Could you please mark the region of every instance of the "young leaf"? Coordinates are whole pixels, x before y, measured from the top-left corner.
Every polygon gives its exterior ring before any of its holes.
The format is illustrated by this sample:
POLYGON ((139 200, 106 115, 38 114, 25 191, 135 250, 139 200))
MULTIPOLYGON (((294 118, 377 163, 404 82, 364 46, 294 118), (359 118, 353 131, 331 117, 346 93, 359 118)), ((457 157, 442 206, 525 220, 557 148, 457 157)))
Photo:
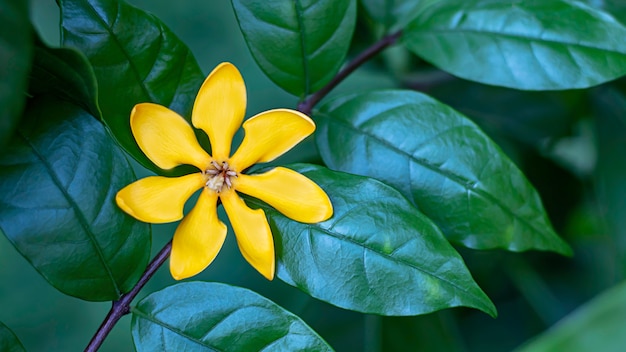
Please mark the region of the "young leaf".
POLYGON ((550 250, 567 255, 571 251, 568 245, 560 239, 551 226, 538 194, 522 173, 505 155, 473 122, 444 104, 417 92, 399 91, 380 91, 344 96, 325 104, 315 116, 318 123, 316 141, 323 159, 330 168, 376 178, 394 186, 417 205, 419 209, 438 225, 450 240, 478 249, 503 248, 514 251, 533 249, 550 250))
POLYGON ((447 1, 432 1, 404 30, 403 41, 411 51, 440 68, 460 77, 484 83, 520 89, 535 90, 551 90, 589 87, 620 77, 626 73, 626 42, 618 39, 626 37, 626 27, 608 14, 577 1, 559 0, 548 1, 542 0, 451 0, 447 1))
POLYGON ((574 352, 599 351, 622 351, 626 345, 626 336, 623 329, 626 324, 626 283, 622 283, 608 290, 567 316, 548 331, 516 351, 521 352, 539 352, 562 351, 574 352))
POLYGON ((28 80, 28 71, 31 65, 32 51, 31 25, 28 16, 28 1, 0 0, 0 39, 0 78, 0 124, 0 151, 4 148, 5 144, 9 141, 13 132, 19 121, 26 98, 25 92, 28 80))
POLYGON ((120 0, 60 0, 61 11, 62 41, 64 45, 76 48, 85 54, 93 66, 99 85, 99 102, 104 120, 121 146, 143 165, 158 173, 164 173, 149 161, 136 144, 130 129, 130 112, 135 104, 142 102, 153 102, 169 107, 183 116, 189 116, 197 92, 204 78, 190 50, 157 18, 120 0))
POLYGON ((334 213, 332 218, 322 223, 306 224, 290 220, 272 208, 257 201, 250 201, 264 209, 269 219, 275 241, 277 257, 277 276, 287 283, 300 289, 314 297, 340 307, 365 313, 385 315, 417 315, 457 306, 473 307, 495 316, 495 307, 473 280, 463 261, 434 224, 416 209, 396 190, 378 181, 365 177, 336 172, 322 167, 310 165, 292 165, 293 169, 310 178, 326 191, 333 205, 334 213))
POLYGON ((81 107, 93 116, 100 119, 101 115, 97 99, 97 84, 94 72, 89 62, 81 52, 70 48, 48 48, 38 37, 35 43, 34 57, 30 77, 29 92, 31 96, 50 93, 55 95, 60 99, 71 102, 81 107))
POLYGON ((132 288, 146 265, 150 254, 150 227, 146 224, 137 222, 118 208, 114 200, 115 192, 136 179, 123 153, 112 141, 102 125, 93 117, 75 105, 42 95, 29 102, 23 120, 12 142, 0 159, 0 229, 27 260, 55 287, 63 293, 87 300, 98 301, 114 300, 132 288))
POLYGON ((196 282, 188 282, 174 285, 149 295, 132 308, 132 334, 137 351, 267 351, 333 351, 330 347, 309 327, 299 318, 267 299, 249 290, 220 283, 196 282))
POLYGON ((0 322, 0 351, 7 352, 24 352, 26 351, 22 344, 17 337, 7 326, 0 322))
POLYGON ((231 0, 241 29, 247 44, 257 63, 271 80, 286 91, 301 98, 320 89, 333 78, 343 63, 350 44, 356 21, 356 0, 277 0, 273 1, 257 0, 231 0))

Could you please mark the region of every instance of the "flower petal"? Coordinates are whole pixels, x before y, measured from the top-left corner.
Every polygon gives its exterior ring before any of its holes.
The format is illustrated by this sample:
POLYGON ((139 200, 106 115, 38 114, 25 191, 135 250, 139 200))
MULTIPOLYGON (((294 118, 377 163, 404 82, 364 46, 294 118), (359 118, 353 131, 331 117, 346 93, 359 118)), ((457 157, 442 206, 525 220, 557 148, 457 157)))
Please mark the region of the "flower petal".
POLYGON ((250 209, 234 191, 229 190, 221 193, 220 198, 234 230, 240 250, 245 259, 258 271, 269 280, 273 280, 275 269, 274 243, 270 228, 264 213, 261 209, 254 210, 250 209))
POLYGON ((140 103, 133 108, 130 121, 133 134, 139 146, 149 159, 162 169, 169 169, 182 164, 194 165, 202 170, 210 164, 211 158, 199 144, 190 125, 179 115, 173 111, 161 105, 150 103, 140 103))
POLYGON ((187 214, 179 225, 174 235, 170 260, 170 271, 173 278, 177 280, 181 280, 196 275, 205 269, 215 258, 219 252, 224 242, 228 228, 217 218, 217 193, 208 191, 205 189, 200 195, 196 204, 192 210, 187 214))
POLYGON ((201 87, 195 101, 192 114, 192 121, 194 126, 205 131, 210 139, 213 158, 220 162, 226 160, 229 156, 233 136, 240 126, 244 117, 246 106, 246 88, 240 73, 235 66, 229 63, 222 63, 215 68, 207 78, 201 87))
POLYGON ((250 166, 258 162, 267 162, 273 160, 286 152, 312 133, 315 129, 315 124, 309 117, 295 110, 283 109, 276 109, 263 112, 247 120, 243 125, 245 132, 244 138, 240 146, 231 159, 230 163, 236 171, 241 171, 250 166))
POLYGON ((141 221, 153 223, 165 223, 180 220, 183 216, 183 208, 186 201, 192 194, 204 185, 205 181, 204 177, 200 172, 183 176, 171 178, 159 176, 153 176, 144 178, 133 183, 125 187, 118 192, 116 196, 116 201, 119 207, 130 215, 141 221))
POLYGON ((315 183, 306 177, 292 170, 281 167, 277 167, 265 173, 253 175, 240 174, 236 181, 236 190, 262 200, 286 216, 294 220, 306 223, 314 223, 326 220, 332 216, 333 212, 332 205, 326 193, 315 183))

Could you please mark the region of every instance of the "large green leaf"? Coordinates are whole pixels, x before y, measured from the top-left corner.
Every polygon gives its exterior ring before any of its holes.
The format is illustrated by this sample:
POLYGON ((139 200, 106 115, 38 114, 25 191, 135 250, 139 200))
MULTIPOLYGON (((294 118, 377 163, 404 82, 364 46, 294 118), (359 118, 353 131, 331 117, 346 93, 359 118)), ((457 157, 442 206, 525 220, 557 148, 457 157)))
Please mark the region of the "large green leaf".
POLYGON ((177 284, 151 294, 132 308, 132 333, 136 349, 140 352, 145 351, 311 351, 333 351, 330 347, 309 327, 299 318, 267 299, 249 290, 220 283, 195 282, 177 284))
POLYGON ((376 178, 396 187, 440 227, 449 239, 477 249, 503 248, 514 251, 531 249, 552 250, 564 254, 570 254, 570 248, 554 232, 537 193, 521 172, 487 136, 471 121, 451 108, 425 95, 416 92, 398 91, 381 91, 343 96, 326 103, 314 117, 319 122, 316 141, 323 159, 330 168, 376 178))
POLYGON ((135 158, 143 165, 159 173, 164 173, 151 163, 138 147, 132 135, 130 127, 130 112, 134 105, 141 102, 153 102, 169 107, 187 118, 190 114, 194 99, 203 80, 203 76, 190 50, 157 18, 120 0, 60 0, 62 19, 62 41, 64 45, 76 48, 85 54, 93 66, 99 85, 99 101, 105 123, 109 126, 118 142, 135 158))
POLYGON ((626 324, 626 283, 622 283, 598 296, 588 303, 567 316, 548 331, 516 351, 521 352, 548 352, 557 351, 580 352, 596 351, 609 352, 622 352, 626 343, 626 336, 623 331, 626 324))
POLYGON ((376 180, 365 177, 336 172, 322 167, 310 165, 293 165, 293 169, 303 174, 321 186, 329 196, 333 205, 334 213, 332 218, 324 222, 313 224, 304 224, 290 220, 269 206, 256 202, 266 211, 275 238, 277 258, 277 276, 283 281, 300 289, 314 297, 340 307, 361 312, 385 315, 419 315, 451 307, 464 306, 477 308, 495 316, 495 307, 473 280, 463 261, 434 224, 405 199, 398 191, 376 180))
POLYGON ((67 100, 81 107, 86 111, 97 118, 102 118, 97 99, 97 84, 92 67, 89 62, 81 52, 70 48, 50 48, 37 38, 35 46, 32 68, 30 76, 29 93, 32 96, 43 94, 52 94, 63 100, 67 100))
POLYGON ((7 326, 0 322, 0 351, 5 352, 24 352, 26 351, 22 344, 17 337, 7 326))
POLYGON ((100 123, 76 105, 42 95, 29 102, 23 120, 12 142, 0 159, 0 229, 27 260, 55 287, 66 294, 93 301, 114 300, 133 287, 147 263, 150 253, 150 230, 147 224, 137 222, 117 208, 114 198, 117 191, 135 179, 131 168, 122 151, 116 146, 100 123))
POLYGON ((356 22, 356 0, 231 0, 241 29, 251 52, 257 63, 272 81, 291 94, 302 97, 317 91, 332 79, 342 65, 348 50, 356 22))
POLYGON ((442 69, 460 77, 485 83, 521 89, 536 90, 583 88, 609 81, 626 74, 626 42, 620 39, 626 37, 626 27, 608 14, 579 2, 564 0, 451 0, 447 1, 433 1, 405 28, 403 41, 411 51, 442 69))
POLYGON ((31 27, 28 16, 28 1, 0 0, 0 39, 0 93, 0 151, 9 140, 20 118, 26 98, 25 92, 28 80, 28 72, 31 64, 32 48, 31 27))

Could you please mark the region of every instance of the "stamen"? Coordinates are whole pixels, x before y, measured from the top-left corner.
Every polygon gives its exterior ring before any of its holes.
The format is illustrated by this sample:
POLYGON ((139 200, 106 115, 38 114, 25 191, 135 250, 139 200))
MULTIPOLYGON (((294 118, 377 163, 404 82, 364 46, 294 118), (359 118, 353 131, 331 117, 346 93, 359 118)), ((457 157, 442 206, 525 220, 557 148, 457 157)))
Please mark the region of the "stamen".
POLYGON ((217 162, 219 161, 212 160, 210 165, 204 172, 207 178, 205 185, 206 187, 219 194, 223 189, 224 185, 230 189, 233 187, 233 183, 230 177, 238 177, 238 172, 229 169, 229 163, 226 161, 217 162))

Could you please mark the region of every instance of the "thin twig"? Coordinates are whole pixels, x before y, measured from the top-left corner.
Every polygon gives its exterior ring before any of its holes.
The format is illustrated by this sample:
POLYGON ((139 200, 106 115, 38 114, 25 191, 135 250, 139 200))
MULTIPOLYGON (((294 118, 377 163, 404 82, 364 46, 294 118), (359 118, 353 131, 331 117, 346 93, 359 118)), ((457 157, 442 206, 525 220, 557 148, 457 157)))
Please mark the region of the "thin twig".
POLYGON ((92 338, 84 352, 94 352, 98 350, 119 319, 130 312, 130 304, 140 291, 159 268, 166 260, 169 256, 171 249, 171 241, 166 244, 149 264, 133 289, 127 293, 122 295, 119 300, 113 302, 112 306, 105 319, 92 338))
POLYGON ((350 74, 360 66, 386 48, 394 44, 401 36, 402 32, 400 31, 387 35, 361 53, 343 68, 331 81, 318 91, 314 93, 298 104, 297 110, 309 116, 314 106, 326 96, 329 92, 346 78, 350 74))

